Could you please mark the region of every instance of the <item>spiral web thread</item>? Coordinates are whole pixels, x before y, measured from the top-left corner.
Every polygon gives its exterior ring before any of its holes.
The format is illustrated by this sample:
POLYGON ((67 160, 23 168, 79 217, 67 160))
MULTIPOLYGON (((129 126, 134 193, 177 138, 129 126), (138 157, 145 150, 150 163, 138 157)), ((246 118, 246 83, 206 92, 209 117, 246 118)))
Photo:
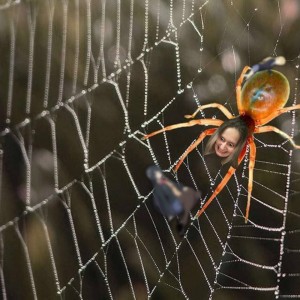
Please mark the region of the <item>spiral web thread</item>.
MULTIPOLYGON (((215 74, 211 67, 215 61, 229 54, 234 64, 231 86, 232 91, 240 71, 237 47, 248 41, 247 55, 250 61, 250 39, 258 18, 266 13, 266 7, 252 7, 249 15, 234 1, 163 1, 135 0, 119 1, 67 0, 23 1, 2 1, 0 5, 2 55, 1 106, 1 165, 0 283, 3 299, 13 299, 21 295, 27 299, 94 299, 140 299, 178 296, 184 299, 215 299, 256 297, 283 298, 300 298, 299 239, 300 230, 299 191, 299 157, 287 142, 275 136, 271 141, 262 136, 256 136, 257 154, 250 221, 244 224, 245 203, 247 198, 247 156, 231 181, 201 218, 191 221, 183 238, 179 237, 171 224, 155 211, 151 203, 152 195, 144 170, 149 163, 160 165, 175 180, 179 180, 181 169, 176 176, 171 171, 188 145, 176 145, 172 139, 173 132, 163 133, 156 141, 140 139, 145 133, 165 126, 175 110, 183 105, 190 112, 203 103, 200 93, 202 74, 215 74), (216 12, 216 3, 224 21, 220 52, 214 57, 209 57, 211 21, 208 17, 216 12), (240 33, 227 46, 228 36, 234 22, 239 22, 240 33), (164 85, 164 68, 168 68, 169 87, 164 85), (192 39, 191 45, 186 45, 187 39, 192 39)), ((182 167, 191 186, 202 190, 192 163, 193 158, 203 163, 213 191, 216 181, 223 176, 220 171, 214 179, 199 146, 187 159, 182 167)), ((269 53, 276 56, 284 38, 285 22, 280 2, 274 1, 275 20, 280 25, 269 53)), ((288 61, 293 79, 290 105, 298 103, 298 72, 299 56, 288 61)), ((282 118, 282 127, 289 134, 297 136, 297 111, 282 118)), ((237 112, 233 93, 222 103, 233 113, 237 112)), ((217 111, 203 111, 196 117, 222 117, 217 111)), ((190 143, 195 139, 194 132, 184 129, 190 143)))

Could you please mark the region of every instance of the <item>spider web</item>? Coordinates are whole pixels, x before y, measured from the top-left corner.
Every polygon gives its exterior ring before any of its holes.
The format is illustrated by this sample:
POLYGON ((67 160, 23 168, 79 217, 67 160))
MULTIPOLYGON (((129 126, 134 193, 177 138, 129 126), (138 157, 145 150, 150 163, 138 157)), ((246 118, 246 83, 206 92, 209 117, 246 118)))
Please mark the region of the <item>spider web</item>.
MULTIPOLYGON (((280 69, 289 79, 291 86, 289 105, 299 103, 298 83, 300 51, 295 33, 299 32, 299 5, 297 1, 195 1, 129 0, 125 1, 33 0, 0 1, 1 77, 1 137, 0 168, 1 179, 0 226, 0 282, 2 299, 219 299, 271 299, 300 298, 300 251, 299 168, 300 154, 285 140, 273 133, 256 135, 257 155, 249 223, 245 224, 244 215, 247 196, 247 156, 232 179, 201 217, 191 221, 183 238, 178 237, 173 224, 157 213, 152 204, 152 189, 144 171, 151 164, 158 164, 169 177, 201 191, 206 179, 209 188, 202 198, 202 205, 226 172, 224 167, 212 171, 201 145, 189 155, 176 175, 171 171, 184 152, 204 128, 177 129, 145 141, 140 140, 143 135, 170 124, 182 122, 184 114, 191 114, 198 105, 214 102, 223 103, 233 114, 237 114, 235 99, 235 83, 244 65, 252 65, 267 56, 285 55, 288 64, 280 69)), ((290 112, 271 122, 298 140, 299 112, 290 112)), ((213 109, 199 113, 198 118, 225 118, 221 113, 213 109)))

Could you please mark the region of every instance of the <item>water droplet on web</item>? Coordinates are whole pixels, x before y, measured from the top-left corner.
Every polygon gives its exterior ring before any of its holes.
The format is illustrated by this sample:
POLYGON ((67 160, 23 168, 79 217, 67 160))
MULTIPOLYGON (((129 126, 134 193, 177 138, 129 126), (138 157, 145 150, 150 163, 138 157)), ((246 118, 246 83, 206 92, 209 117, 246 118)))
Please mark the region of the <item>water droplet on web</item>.
POLYGON ((201 73, 202 72, 202 68, 199 68, 198 71, 198 73, 201 73))
POLYGON ((187 84, 187 88, 190 89, 192 86, 193 82, 191 82, 187 84))

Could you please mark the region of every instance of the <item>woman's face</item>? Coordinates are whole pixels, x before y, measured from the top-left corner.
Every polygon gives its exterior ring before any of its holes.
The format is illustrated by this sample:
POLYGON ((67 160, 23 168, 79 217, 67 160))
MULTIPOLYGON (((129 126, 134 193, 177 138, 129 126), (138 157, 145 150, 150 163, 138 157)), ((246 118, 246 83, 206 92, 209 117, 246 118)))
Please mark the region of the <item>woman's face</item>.
POLYGON ((240 138, 240 134, 238 130, 236 128, 230 127, 224 130, 218 137, 216 142, 215 143, 215 151, 218 156, 223 158, 227 157, 232 154, 235 149, 235 148, 238 143, 240 138))

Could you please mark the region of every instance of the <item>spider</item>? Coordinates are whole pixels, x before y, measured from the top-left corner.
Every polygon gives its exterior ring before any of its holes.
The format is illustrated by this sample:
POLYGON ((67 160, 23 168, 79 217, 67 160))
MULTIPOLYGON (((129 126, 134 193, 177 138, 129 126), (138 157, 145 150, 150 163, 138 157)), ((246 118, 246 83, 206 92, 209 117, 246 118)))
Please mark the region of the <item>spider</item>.
MULTIPOLYGON (((196 213, 195 218, 199 217, 206 209, 213 200, 222 190, 236 170, 237 166, 241 163, 245 156, 247 148, 249 146, 249 163, 248 192, 245 216, 245 224, 248 221, 253 183, 253 174, 256 156, 256 146, 254 140, 254 134, 270 132, 276 132, 291 143, 296 149, 300 149, 300 145, 297 145, 290 136, 276 127, 266 124, 278 116, 289 111, 300 109, 300 104, 288 107, 284 107, 289 97, 290 86, 286 77, 281 73, 271 68, 276 65, 283 65, 285 62, 285 57, 280 57, 272 58, 268 57, 258 64, 254 65, 252 68, 245 66, 236 84, 236 98, 239 115, 235 118, 226 107, 218 103, 212 103, 201 106, 191 115, 186 115, 185 118, 189 119, 193 119, 199 111, 209 108, 217 108, 229 119, 240 118, 246 125, 248 129, 248 133, 244 145, 239 153, 236 166, 230 166, 226 174, 207 201, 196 213)), ((221 119, 204 119, 197 119, 168 126, 144 136, 143 139, 147 139, 162 132, 184 127, 189 127, 197 125, 210 125, 215 127, 204 130, 199 136, 186 150, 173 170, 177 171, 189 153, 195 149, 203 140, 207 136, 213 135, 216 131, 218 127, 224 123, 221 119)))

